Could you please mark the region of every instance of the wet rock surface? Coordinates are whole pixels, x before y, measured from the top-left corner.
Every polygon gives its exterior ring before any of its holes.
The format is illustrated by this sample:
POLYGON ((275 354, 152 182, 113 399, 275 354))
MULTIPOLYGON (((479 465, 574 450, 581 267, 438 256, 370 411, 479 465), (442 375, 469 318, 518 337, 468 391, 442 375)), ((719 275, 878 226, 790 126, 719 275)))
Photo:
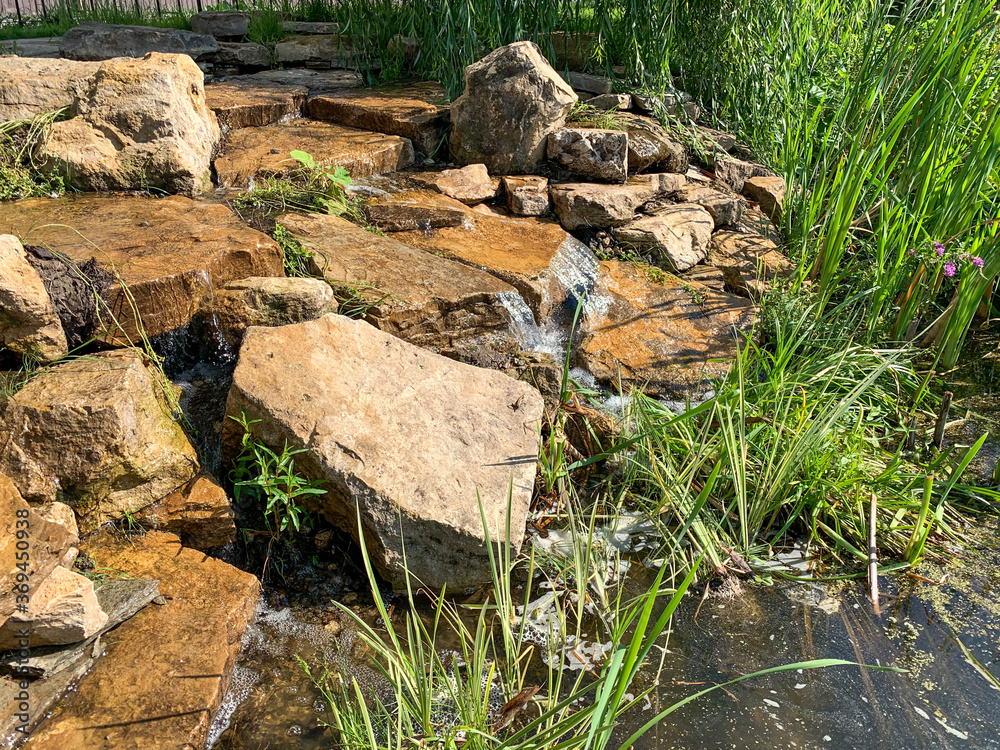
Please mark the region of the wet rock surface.
POLYGON ((203 747, 212 721, 229 684, 241 636, 252 619, 260 587, 255 577, 199 552, 182 547, 177 536, 155 531, 127 540, 106 532, 88 541, 86 551, 104 566, 137 578, 157 578, 165 604, 148 606, 120 625, 106 644, 106 652, 73 692, 65 697, 50 717, 33 734, 27 747, 60 750, 90 750, 96 747, 203 747), (97 724, 96 716, 110 717, 97 724))
POLYGON ((287 85, 265 82, 257 82, 244 78, 205 86, 206 102, 215 114, 221 127, 225 130, 264 126, 299 115, 306 98, 308 89, 303 86, 287 85))
POLYGON ((134 515, 134 522, 144 529, 164 531, 178 536, 183 546, 202 551, 207 551, 223 547, 236 539, 237 530, 234 521, 234 514, 225 490, 214 477, 206 473, 203 472, 159 501, 142 509, 134 515))
POLYGON ((699 285, 669 277, 655 282, 637 265, 620 261, 603 261, 601 265, 601 276, 591 305, 584 312, 585 333, 578 350, 578 362, 602 382, 615 383, 620 376, 622 384, 641 388, 652 394, 683 398, 695 396, 710 389, 713 382, 726 374, 736 354, 740 331, 749 331, 753 320, 753 306, 743 298, 713 292, 699 285))
POLYGON ((311 155, 319 165, 341 165, 355 178, 398 170, 407 167, 413 160, 413 147, 407 139, 326 123, 300 119, 263 128, 248 127, 231 132, 214 164, 220 184, 229 187, 249 187, 251 181, 265 177, 287 174, 302 167, 289 153, 293 150, 301 150, 311 155))
POLYGON ((345 300, 343 311, 359 314, 380 329, 417 345, 431 347, 451 346, 483 340, 510 340, 511 322, 502 305, 502 298, 517 296, 514 288, 483 271, 412 248, 390 237, 378 237, 343 219, 329 216, 289 214, 278 220, 307 250, 316 254, 315 267, 345 300))
POLYGON ((93 355, 59 364, 30 381, 0 415, 0 423, 10 439, 0 457, 0 470, 9 476, 24 497, 35 502, 61 499, 75 510, 82 531, 91 532, 100 524, 151 504, 193 477, 198 471, 197 457, 180 426, 173 421, 164 402, 163 385, 135 350, 124 350, 93 355))
POLYGON ((280 249, 271 238, 246 226, 224 205, 197 202, 177 195, 168 198, 79 196, 56 199, 38 199, 0 204, 0 232, 20 235, 27 244, 46 247, 81 264, 96 258, 97 264, 116 273, 117 282, 104 293, 106 308, 102 311, 106 338, 124 343, 141 341, 136 318, 137 314, 148 337, 178 329, 190 322, 218 287, 235 280, 252 276, 284 275, 280 249))
MULTIPOLYGON (((273 329, 251 328, 244 341, 227 406, 228 413, 263 420, 252 429, 267 443, 307 448, 297 465, 311 477, 325 479, 327 494, 320 499, 322 514, 341 528, 357 533, 356 502, 366 543, 382 574, 398 588, 405 585, 401 545, 404 538, 410 573, 427 586, 457 590, 486 581, 491 575, 477 496, 481 499, 494 544, 499 539, 507 511, 508 493, 512 493, 511 546, 519 547, 532 489, 537 456, 536 423, 542 413, 542 399, 534 389, 499 373, 463 365, 415 347, 359 321, 330 314, 316 321, 273 329)), ((238 437, 227 424, 229 450, 238 437)))

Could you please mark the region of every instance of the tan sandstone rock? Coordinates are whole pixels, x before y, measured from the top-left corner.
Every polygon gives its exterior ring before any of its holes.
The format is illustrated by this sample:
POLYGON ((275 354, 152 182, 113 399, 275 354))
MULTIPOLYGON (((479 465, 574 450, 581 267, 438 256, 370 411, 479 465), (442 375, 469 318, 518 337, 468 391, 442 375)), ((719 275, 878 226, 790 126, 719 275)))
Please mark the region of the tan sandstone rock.
POLYGON ((452 128, 450 140, 453 157, 461 164, 484 163, 493 174, 532 173, 544 154, 548 134, 562 127, 577 97, 571 88, 546 61, 533 42, 515 42, 492 52, 481 60, 467 67, 465 92, 453 103, 451 110, 452 128))
POLYGON ((548 212, 550 204, 548 180, 544 177, 532 176, 508 176, 501 179, 508 208, 512 213, 525 216, 539 216, 548 212))
POLYGON ((43 363, 55 361, 66 355, 68 350, 67 340, 57 313, 38 273, 28 262, 23 248, 17 238, 11 235, 0 235, 0 345, 17 354, 31 358, 43 363))
POLYGON ((194 195, 211 189, 211 157, 220 139, 220 131, 214 115, 206 104, 202 72, 189 56, 151 53, 140 59, 117 58, 103 63, 94 75, 86 92, 75 99, 70 120, 54 123, 49 129, 46 138, 35 150, 35 157, 44 169, 56 175, 67 176, 73 186, 83 190, 103 191, 160 188, 169 192, 194 195))
POLYGON ((303 86, 282 85, 265 81, 256 81, 245 78, 240 78, 204 86, 208 106, 214 112, 221 127, 225 130, 265 126, 299 114, 307 96, 307 88, 303 86))
POLYGON ((412 84, 360 89, 356 88, 330 92, 311 97, 306 105, 306 113, 309 117, 355 128, 403 137, 410 140, 417 151, 427 154, 434 154, 441 145, 448 122, 448 109, 444 88, 438 82, 419 82, 412 84))
POLYGON ((215 289, 235 280, 252 276, 284 275, 281 250, 270 237, 248 227, 225 206, 173 196, 160 199, 129 196, 104 197, 82 196, 57 199, 36 199, 0 204, 0 232, 20 235, 25 243, 47 247, 81 263, 95 257, 100 265, 117 273, 128 294, 116 283, 103 294, 107 308, 101 311, 106 330, 104 338, 117 343, 140 342, 139 324, 150 338, 186 325, 211 300, 215 289))
MULTIPOLYGON (((484 516, 494 546, 506 542, 515 550, 520 547, 535 474, 538 423, 543 411, 542 397, 531 387, 501 373, 461 364, 403 342, 363 322, 330 314, 318 320, 290 326, 250 329, 244 342, 227 404, 227 413, 262 420, 252 428, 265 443, 279 448, 283 443, 308 451, 296 457, 296 468, 311 477, 325 480, 326 495, 316 498, 326 519, 357 535, 359 514, 366 544, 380 572, 398 589, 404 587, 403 544, 411 575, 434 590, 446 584, 453 592, 491 579, 484 529, 484 516), (511 539, 503 539, 510 495, 511 539)), ((238 450, 239 430, 227 425, 223 451, 238 450)))
POLYGON ((231 132, 220 155, 214 160, 220 186, 246 188, 257 178, 285 175, 301 168, 300 163, 291 157, 291 151, 298 150, 308 153, 322 166, 342 166, 355 178, 394 171, 408 166, 413 161, 413 147, 407 139, 333 124, 301 119, 262 128, 250 127, 231 132))
POLYGON ((89 84, 90 79, 100 66, 100 62, 79 62, 70 60, 22 57, 4 57, 0 64, 0 122, 29 117, 46 112, 51 112, 72 106, 77 97, 84 95, 89 84))
POLYGON ((583 324, 584 336, 577 354, 580 364, 602 382, 616 385, 620 378, 624 388, 638 387, 652 394, 682 398, 697 396, 726 374, 737 352, 738 331, 748 331, 753 321, 753 306, 742 298, 714 292, 696 283, 673 279, 655 281, 638 265, 626 262, 608 261, 601 263, 602 273, 598 288, 586 309, 583 324))
POLYGON ((92 750, 96 748, 203 748, 213 719, 227 691, 243 633, 252 620, 259 593, 258 579, 204 553, 182 547, 176 535, 154 531, 127 541, 105 531, 88 541, 87 551, 101 567, 118 570, 133 578, 157 578, 166 605, 148 606, 116 628, 106 644, 106 654, 62 701, 45 722, 31 733, 30 747, 36 750, 92 750))
POLYGON ((514 288, 484 271, 410 247, 392 238, 376 236, 343 219, 326 215, 289 215, 277 219, 307 250, 316 253, 316 270, 344 296, 365 307, 365 319, 380 329, 420 346, 439 347, 509 338, 511 322, 502 305, 503 298, 517 296, 514 288))
POLYGON ((713 234, 708 250, 707 263, 722 270, 727 288, 730 292, 758 300, 769 290, 774 279, 790 277, 795 269, 795 265, 779 251, 774 242, 760 234, 726 230, 713 234))
POLYGON ((547 157, 572 172, 596 180, 614 183, 624 183, 628 175, 628 134, 620 131, 591 128, 563 128, 549 134, 547 142, 547 157))
POLYGON ((92 581, 79 574, 57 566, 32 594, 26 612, 15 612, 0 628, 0 650, 18 648, 21 633, 28 632, 29 647, 72 644, 82 641, 99 631, 104 626, 108 619, 97 600, 92 581))
POLYGON ((82 531, 87 534, 101 524, 159 500, 198 473, 197 455, 180 426, 171 417, 164 402, 163 386, 138 352, 130 349, 90 355, 54 366, 28 383, 0 416, 0 426, 10 438, 0 456, 0 470, 8 475, 26 499, 37 502, 58 499, 74 507, 82 531))
POLYGON ((332 287, 320 279, 292 277, 251 277, 228 284, 216 292, 213 308, 220 330, 229 343, 237 349, 247 327, 286 325, 320 317, 325 314, 338 311, 332 287))
POLYGON ((676 204, 660 208, 653 216, 644 216, 616 229, 614 234, 621 244, 639 249, 643 253, 652 252, 658 263, 673 271, 684 271, 705 259, 714 226, 712 216, 703 208, 694 204, 676 204))
POLYGON ((415 179, 430 185, 443 194, 467 205, 474 205, 495 197, 498 191, 499 185, 498 180, 491 178, 485 165, 481 164, 473 164, 459 169, 447 169, 437 173, 430 173, 419 176, 415 179))
POLYGON ((649 180, 638 178, 624 185, 607 185, 592 183, 565 183, 552 186, 550 191, 555 211, 563 227, 569 231, 590 227, 611 227, 620 226, 632 221, 639 207, 659 194, 659 190, 649 180))
POLYGON ((202 473, 158 502, 143 509, 134 515, 135 521, 145 529, 154 529, 178 535, 184 546, 204 551, 224 546, 236 539, 236 530, 233 510, 225 491, 214 477, 206 473, 202 473))
POLYGON ((776 175, 761 175, 747 179, 744 184, 743 193, 747 198, 758 203, 761 211, 776 224, 780 224, 787 188, 783 177, 776 175))
POLYGON ((738 224, 742 217, 744 202, 735 194, 710 186, 690 185, 676 192, 676 198, 679 202, 699 205, 711 214, 715 228, 738 224))

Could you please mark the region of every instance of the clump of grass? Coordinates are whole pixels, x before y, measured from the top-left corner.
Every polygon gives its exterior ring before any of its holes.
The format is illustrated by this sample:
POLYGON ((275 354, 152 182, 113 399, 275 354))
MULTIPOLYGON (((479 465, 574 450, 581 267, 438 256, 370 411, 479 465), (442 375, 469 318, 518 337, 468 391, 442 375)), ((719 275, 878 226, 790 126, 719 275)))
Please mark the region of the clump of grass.
POLYGON ((315 254, 305 249, 299 241, 280 224, 276 224, 271 234, 282 249, 284 266, 287 277, 313 277, 312 264, 315 254))
POLYGON ((61 177, 42 172, 35 163, 32 153, 37 143, 44 138, 49 125, 65 114, 65 109, 53 112, 40 114, 33 117, 0 123, 0 201, 18 200, 23 198, 62 195, 65 191, 65 185, 61 177))
POLYGON ((285 34, 283 26, 284 15, 271 8, 265 7, 254 10, 251 14, 251 21, 246 36, 246 41, 260 44, 272 51, 276 44, 284 38, 285 34))

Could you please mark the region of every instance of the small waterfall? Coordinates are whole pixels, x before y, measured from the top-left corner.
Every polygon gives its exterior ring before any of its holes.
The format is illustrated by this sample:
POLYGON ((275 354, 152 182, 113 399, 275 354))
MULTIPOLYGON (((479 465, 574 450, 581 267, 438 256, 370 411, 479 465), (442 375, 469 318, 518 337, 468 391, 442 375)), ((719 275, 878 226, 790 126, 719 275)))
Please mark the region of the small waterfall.
POLYGON ((597 257, 589 247, 570 235, 562 244, 550 264, 552 275, 567 294, 563 303, 567 306, 570 312, 574 311, 581 298, 590 297, 595 287, 599 272, 599 263, 597 257))
POLYGON ((521 348, 526 351, 533 351, 541 344, 541 330, 535 321, 532 311, 517 291, 499 293, 498 300, 510 318, 512 331, 515 335, 521 348))

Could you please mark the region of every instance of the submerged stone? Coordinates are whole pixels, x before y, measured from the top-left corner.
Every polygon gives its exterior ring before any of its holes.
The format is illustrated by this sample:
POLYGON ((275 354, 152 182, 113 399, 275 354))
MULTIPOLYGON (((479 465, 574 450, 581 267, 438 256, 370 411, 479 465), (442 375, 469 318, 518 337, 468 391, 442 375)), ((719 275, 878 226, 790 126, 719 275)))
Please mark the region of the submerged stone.
POLYGON ((326 123, 300 119, 288 123, 273 125, 263 128, 250 127, 231 132, 220 155, 214 160, 220 186, 246 188, 256 179, 285 175, 302 167, 290 154, 294 150, 305 151, 321 166, 343 166, 354 178, 394 171, 408 166, 413 161, 413 147, 407 139, 326 123))
POLYGON ((343 310, 363 317, 378 328, 420 346, 441 347, 491 340, 511 340, 511 319, 504 313, 503 297, 517 294, 514 288, 485 272, 408 246, 392 238, 375 235, 343 219, 326 215, 288 215, 277 219, 308 251, 316 253, 315 267, 346 301, 343 310))
POLYGON ((107 307, 102 313, 103 337, 116 343, 140 342, 140 327, 149 338, 185 326, 211 298, 215 288, 244 277, 284 275, 281 250, 271 238, 246 226, 225 205, 200 202, 177 196, 162 198, 127 196, 104 197, 82 196, 56 199, 36 199, 0 204, 0 233, 18 234, 26 244, 44 246, 80 263, 96 258, 98 264, 114 273, 116 282, 102 295, 107 307))
MULTIPOLYGON (((358 512, 364 541, 381 574, 398 590, 406 587, 406 569, 417 582, 434 590, 446 585, 453 591, 483 583, 492 577, 483 517, 493 546, 508 544, 514 554, 520 546, 533 487, 538 448, 537 431, 543 409, 542 398, 532 387, 496 372, 457 363, 399 340, 361 321, 331 314, 318 320, 290 326, 250 329, 244 342, 227 404, 227 413, 262 420, 251 429, 272 448, 287 444, 307 451, 296 457, 296 468, 311 478, 324 480, 325 495, 316 500, 324 517, 358 537, 358 512), (504 540, 509 498, 511 539, 504 540)), ((227 422, 223 451, 238 450, 239 430, 227 422)))
POLYGON ((584 333, 577 355, 580 365, 604 383, 640 388, 653 395, 665 395, 679 398, 694 397, 709 389, 713 382, 726 375, 737 352, 740 332, 749 331, 753 320, 753 306, 743 298, 714 292, 696 283, 657 274, 656 281, 641 267, 629 262, 607 261, 601 263, 601 275, 598 287, 585 311, 582 326, 584 333))

